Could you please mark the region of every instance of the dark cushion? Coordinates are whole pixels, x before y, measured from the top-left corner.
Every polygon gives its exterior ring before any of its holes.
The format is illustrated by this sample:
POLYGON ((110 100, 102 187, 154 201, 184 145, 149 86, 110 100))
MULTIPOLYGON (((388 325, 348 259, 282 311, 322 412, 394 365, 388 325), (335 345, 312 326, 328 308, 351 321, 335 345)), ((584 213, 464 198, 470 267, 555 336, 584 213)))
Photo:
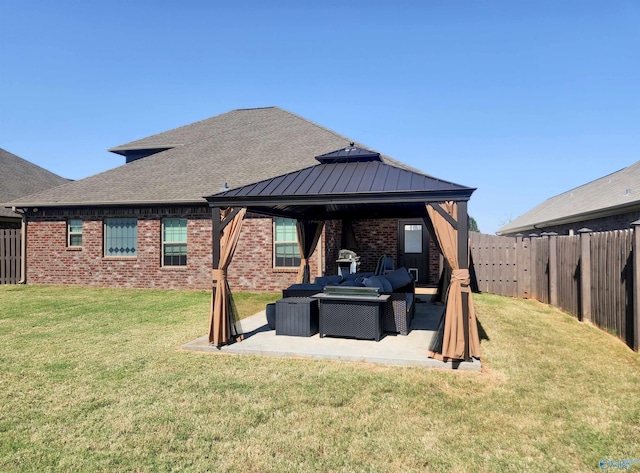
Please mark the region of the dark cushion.
POLYGON ((312 283, 303 283, 299 284, 293 284, 286 289, 291 290, 317 290, 317 292, 322 292, 323 288, 323 286, 318 284, 312 283))
POLYGON ((314 284, 318 284, 322 286, 332 285, 336 285, 343 281, 342 280, 342 276, 338 275, 334 275, 330 276, 316 277, 314 281, 314 284))
POLYGON ((352 280, 363 279, 374 275, 374 273, 372 272, 359 272, 357 273, 351 273, 343 275, 343 280, 352 280))
POLYGON ((340 282, 340 286, 353 287, 362 287, 364 286, 363 281, 362 279, 355 279, 351 280, 346 280, 341 283, 340 282))
POLYGON ((386 274, 385 277, 390 283, 393 290, 395 290, 412 283, 413 279, 411 275, 406 268, 402 267, 397 269, 392 272, 386 274))
POLYGON ((383 276, 372 276, 365 279, 363 284, 367 287, 375 287, 379 288, 383 292, 392 292, 392 287, 389 281, 383 276))

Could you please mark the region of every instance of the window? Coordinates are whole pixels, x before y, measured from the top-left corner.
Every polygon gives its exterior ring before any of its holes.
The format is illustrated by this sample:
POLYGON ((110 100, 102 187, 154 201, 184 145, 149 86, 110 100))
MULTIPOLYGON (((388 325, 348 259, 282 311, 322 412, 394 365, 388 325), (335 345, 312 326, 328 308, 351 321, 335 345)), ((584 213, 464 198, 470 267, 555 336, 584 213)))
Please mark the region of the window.
POLYGON ((301 260, 297 241, 296 226, 296 220, 283 218, 274 218, 274 267, 280 267, 284 268, 295 267, 299 267, 301 260))
POLYGON ((82 220, 78 219, 71 219, 68 221, 67 242, 67 247, 82 247, 82 220))
POLYGON ((405 247, 404 249, 405 253, 423 253, 422 240, 423 239, 422 232, 422 225, 414 225, 404 224, 404 243, 405 247))
POLYGON ((175 218, 168 218, 163 220, 162 256, 163 255, 162 262, 163 266, 186 266, 187 262, 187 219, 175 218))
POLYGON ((111 218, 105 220, 104 257, 133 257, 137 256, 137 219, 133 218, 111 218))

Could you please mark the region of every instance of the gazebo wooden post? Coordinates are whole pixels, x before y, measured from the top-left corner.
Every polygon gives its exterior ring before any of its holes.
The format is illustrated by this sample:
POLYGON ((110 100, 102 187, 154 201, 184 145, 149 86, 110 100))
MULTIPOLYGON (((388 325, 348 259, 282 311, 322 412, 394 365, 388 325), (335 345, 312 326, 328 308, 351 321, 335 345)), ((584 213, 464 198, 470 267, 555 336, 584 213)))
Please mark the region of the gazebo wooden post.
MULTIPOLYGON (((457 222, 458 255, 459 269, 464 270, 469 270, 468 222, 467 201, 458 201, 457 222)), ((463 289, 461 294, 463 322, 464 342, 465 340, 464 357, 465 361, 470 361, 469 348, 470 337, 469 318, 469 295, 468 291, 469 285, 462 285, 463 289)))
MULTIPOLYGON (((219 269, 220 255, 221 251, 220 244, 221 235, 222 231, 221 212, 220 207, 212 207, 212 270, 219 269)), ((212 296, 215 298, 216 284, 212 284, 212 296)))

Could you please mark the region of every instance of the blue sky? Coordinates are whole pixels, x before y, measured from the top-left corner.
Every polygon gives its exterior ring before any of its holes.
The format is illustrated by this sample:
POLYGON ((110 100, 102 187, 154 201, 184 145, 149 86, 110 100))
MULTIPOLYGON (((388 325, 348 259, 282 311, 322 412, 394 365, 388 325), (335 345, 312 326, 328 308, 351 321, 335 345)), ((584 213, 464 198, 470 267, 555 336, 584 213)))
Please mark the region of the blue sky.
POLYGON ((105 151, 110 147, 239 108, 280 106, 435 176, 476 188, 468 208, 483 232, 491 233, 549 197, 640 161, 640 1, 516 1, 258 1, 134 0, 96 1, 0 0, 0 147, 67 178, 79 179, 124 163, 122 157, 105 151))

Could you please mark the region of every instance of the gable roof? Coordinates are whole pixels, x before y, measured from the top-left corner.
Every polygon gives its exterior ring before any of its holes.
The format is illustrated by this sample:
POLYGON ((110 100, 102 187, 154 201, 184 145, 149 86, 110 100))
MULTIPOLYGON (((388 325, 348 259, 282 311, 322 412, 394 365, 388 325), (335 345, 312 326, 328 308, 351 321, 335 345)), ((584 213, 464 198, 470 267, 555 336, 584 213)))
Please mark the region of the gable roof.
POLYGON ((590 219, 627 212, 636 208, 640 208, 640 160, 630 166, 551 198, 547 200, 498 230, 499 234, 524 233, 551 226, 580 222, 590 219))
MULTIPOLYGON (((52 188, 69 182, 69 181, 43 168, 0 148, 0 203, 8 202, 44 189, 52 188)), ((14 213, 0 204, 0 217, 5 217, 20 218, 14 213)))
MULTIPOLYGON (((276 107, 234 110, 217 116, 112 148, 112 152, 124 154, 128 151, 170 148, 121 166, 66 185, 60 188, 42 192, 17 201, 11 204, 27 207, 162 204, 205 204, 204 197, 224 187, 237 187, 316 164, 314 157, 328 151, 347 146, 352 140, 289 112, 276 107)), ((383 161, 408 169, 413 169, 383 154, 383 161)))

